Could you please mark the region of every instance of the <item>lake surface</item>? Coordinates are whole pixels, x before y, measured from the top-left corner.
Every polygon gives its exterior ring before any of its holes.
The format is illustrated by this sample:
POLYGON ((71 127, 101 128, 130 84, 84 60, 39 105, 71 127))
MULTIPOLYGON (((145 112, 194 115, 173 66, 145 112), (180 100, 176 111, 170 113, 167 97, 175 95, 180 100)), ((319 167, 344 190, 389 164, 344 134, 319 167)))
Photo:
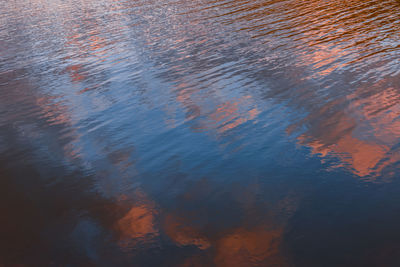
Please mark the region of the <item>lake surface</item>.
POLYGON ((368 1, 278 0, 120 0, 2 0, 0 4, 0 211, 0 266, 363 266, 400 266, 400 2, 393 0, 368 1))

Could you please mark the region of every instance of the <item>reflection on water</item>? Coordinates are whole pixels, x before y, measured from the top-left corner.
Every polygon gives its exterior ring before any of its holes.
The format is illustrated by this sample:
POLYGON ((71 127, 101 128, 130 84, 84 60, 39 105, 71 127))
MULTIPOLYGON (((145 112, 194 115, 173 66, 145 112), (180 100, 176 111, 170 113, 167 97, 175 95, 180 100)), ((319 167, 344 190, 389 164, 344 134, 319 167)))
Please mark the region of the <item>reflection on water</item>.
POLYGON ((398 210, 400 206, 398 173, 400 126, 400 27, 399 2, 393 0, 375 1, 213 0, 178 1, 72 0, 62 1, 19 0, 0 3, 0 206, 4 215, 0 220, 0 265, 11 266, 38 265, 113 266, 396 266, 400 264, 398 253, 400 239, 398 210))
POLYGON ((376 179, 385 167, 397 162, 400 160, 396 145, 399 137, 398 126, 399 108, 396 90, 388 84, 385 80, 380 80, 383 82, 372 84, 370 88, 366 89, 360 87, 343 99, 327 104, 316 113, 311 114, 304 119, 309 122, 316 125, 316 128, 310 127, 306 133, 298 137, 300 143, 308 145, 312 148, 312 152, 324 157, 331 155, 337 156, 343 162, 337 166, 346 166, 355 174, 361 177, 370 176, 370 179, 376 179), (332 111, 340 102, 347 102, 344 109, 332 111), (315 124, 319 119, 316 115, 325 119, 315 124))

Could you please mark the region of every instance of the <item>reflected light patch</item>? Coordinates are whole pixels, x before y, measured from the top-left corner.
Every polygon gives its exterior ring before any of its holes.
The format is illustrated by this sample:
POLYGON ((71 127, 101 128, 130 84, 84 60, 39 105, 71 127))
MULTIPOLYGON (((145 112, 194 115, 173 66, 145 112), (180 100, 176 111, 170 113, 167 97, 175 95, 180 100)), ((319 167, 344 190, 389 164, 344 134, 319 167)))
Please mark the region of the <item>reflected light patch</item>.
POLYGON ((208 249, 211 245, 207 238, 204 236, 197 230, 193 227, 184 223, 182 220, 171 215, 167 215, 165 221, 164 226, 165 232, 177 245, 182 246, 195 246, 203 250, 208 249))
POLYGON ((155 215, 156 213, 153 206, 149 204, 142 204, 144 205, 133 206, 117 223, 117 228, 121 236, 121 241, 132 241, 136 243, 140 241, 145 242, 149 241, 156 236, 158 236, 159 232, 155 225, 155 215))
POLYGON ((246 230, 248 229, 238 229, 220 239, 217 243, 217 253, 215 259, 215 263, 217 267, 250 266, 275 266, 281 266, 285 264, 280 254, 280 249, 282 229, 269 231, 262 229, 246 230))

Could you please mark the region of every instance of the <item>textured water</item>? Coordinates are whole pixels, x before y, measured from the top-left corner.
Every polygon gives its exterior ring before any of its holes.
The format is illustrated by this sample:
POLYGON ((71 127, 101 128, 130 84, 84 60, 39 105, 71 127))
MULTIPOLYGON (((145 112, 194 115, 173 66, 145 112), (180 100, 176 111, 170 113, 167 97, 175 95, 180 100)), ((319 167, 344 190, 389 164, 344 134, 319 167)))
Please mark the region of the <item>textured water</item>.
POLYGON ((0 266, 367 266, 400 266, 400 165, 400 2, 393 0, 374 1, 218 0, 114 0, 2 0, 0 4, 0 211, 0 266))

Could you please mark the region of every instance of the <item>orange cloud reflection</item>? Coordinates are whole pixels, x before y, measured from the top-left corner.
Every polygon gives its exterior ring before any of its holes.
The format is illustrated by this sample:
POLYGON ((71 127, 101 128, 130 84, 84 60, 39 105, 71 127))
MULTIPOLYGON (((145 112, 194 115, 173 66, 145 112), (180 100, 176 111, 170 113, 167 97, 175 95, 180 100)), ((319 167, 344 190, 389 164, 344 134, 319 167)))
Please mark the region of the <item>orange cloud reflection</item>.
POLYGON ((192 91, 186 88, 188 84, 182 84, 178 87, 180 89, 176 98, 187 110, 186 120, 196 120, 195 126, 192 128, 197 131, 208 131, 212 130, 219 134, 222 134, 237 127, 242 124, 249 121, 255 120, 259 113, 259 112, 253 100, 251 95, 247 95, 232 99, 226 100, 219 99, 213 95, 208 95, 206 98, 198 95, 196 91, 192 91))
POLYGON ((182 246, 187 246, 192 245, 197 247, 202 250, 207 249, 212 245, 209 240, 197 230, 192 226, 190 226, 183 221, 178 218, 171 215, 167 215, 165 219, 164 225, 165 232, 177 245, 182 246))
POLYGON ((351 102, 345 110, 336 111, 327 115, 327 110, 334 108, 337 103, 333 105, 328 104, 307 117, 305 121, 309 122, 310 127, 306 133, 298 137, 299 142, 312 148, 312 154, 318 154, 322 157, 329 155, 334 155, 357 176, 364 177, 369 175, 374 176, 380 174, 385 167, 400 160, 400 154, 392 150, 400 138, 400 121, 397 119, 400 115, 400 106, 399 102, 400 96, 394 89, 390 87, 382 90, 382 83, 374 84, 377 90, 371 94, 371 89, 367 90, 361 88, 352 94, 348 95, 345 100, 351 102), (314 120, 317 117, 329 117, 323 121, 314 120), (366 91, 370 96, 363 97, 366 91))
POLYGON ((154 205, 146 203, 147 204, 134 205, 122 218, 118 220, 116 224, 116 228, 120 235, 120 244, 122 247, 143 242, 141 243, 149 242, 155 237, 159 235, 159 231, 155 225, 155 217, 157 213, 154 207, 154 205))
POLYGON ((282 229, 268 231, 262 228, 249 230, 240 228, 221 238, 217 243, 217 253, 215 259, 215 263, 218 267, 251 266, 281 266, 285 264, 280 253, 281 238, 282 234, 282 229))

